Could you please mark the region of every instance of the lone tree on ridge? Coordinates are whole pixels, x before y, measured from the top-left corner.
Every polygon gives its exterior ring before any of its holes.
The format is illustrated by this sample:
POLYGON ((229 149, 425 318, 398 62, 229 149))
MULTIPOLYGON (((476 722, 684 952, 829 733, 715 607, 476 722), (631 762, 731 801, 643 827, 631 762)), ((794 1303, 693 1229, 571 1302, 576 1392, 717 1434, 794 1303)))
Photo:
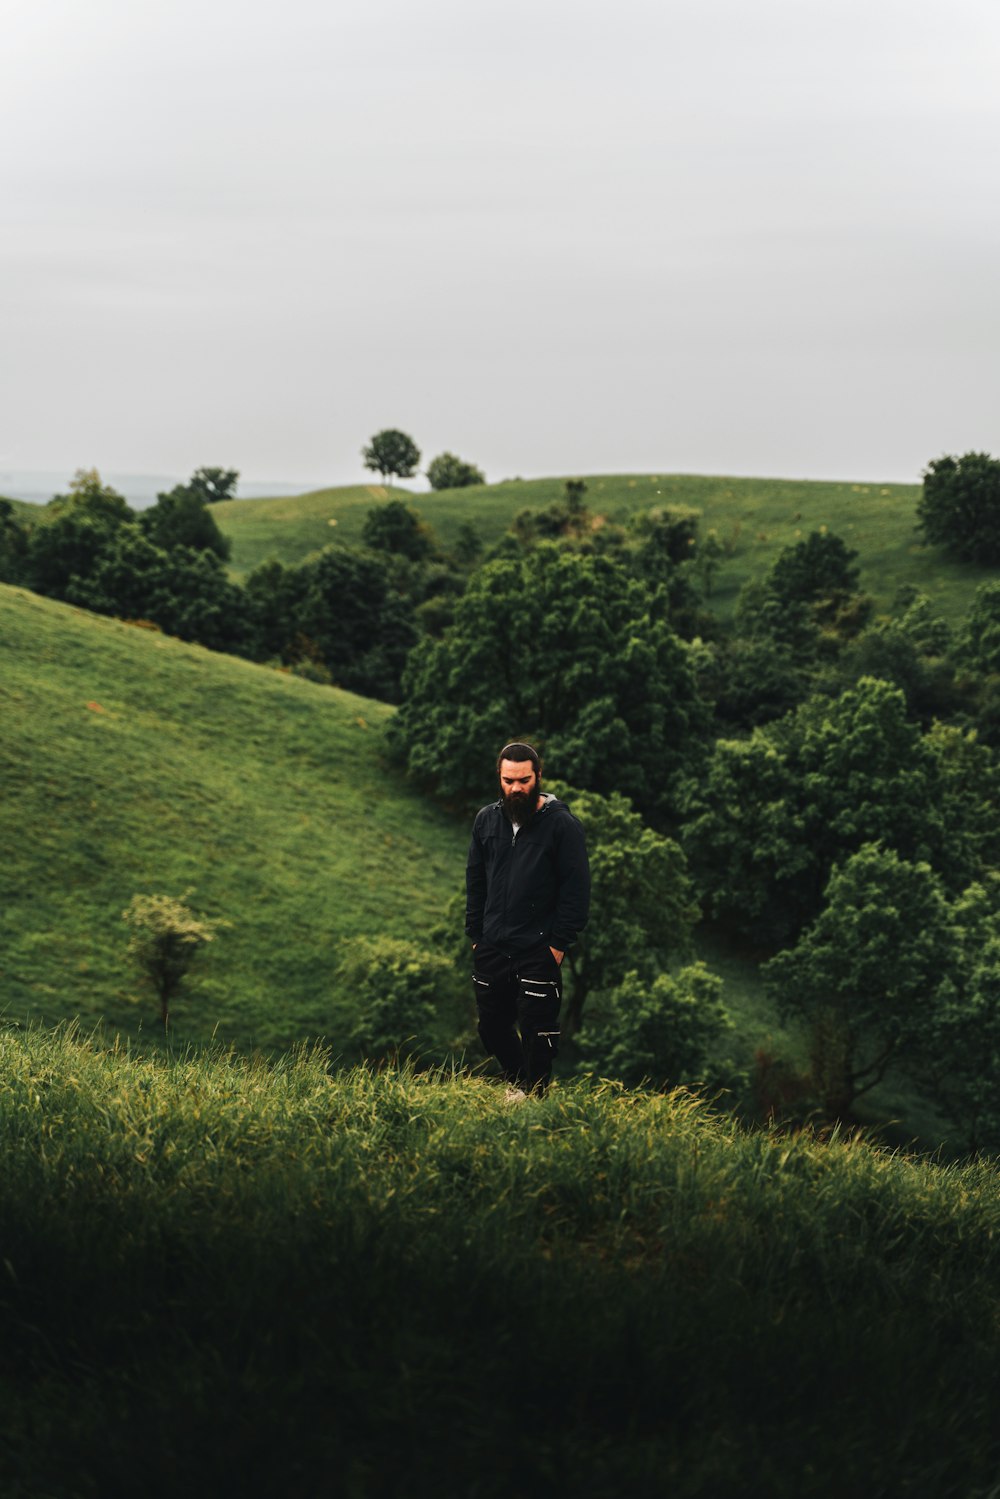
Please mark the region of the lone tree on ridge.
POLYGON ((373 436, 369 445, 361 450, 365 468, 379 473, 383 482, 394 476, 401 478, 410 477, 415 473, 420 461, 420 450, 409 435, 397 429, 384 429, 373 436))

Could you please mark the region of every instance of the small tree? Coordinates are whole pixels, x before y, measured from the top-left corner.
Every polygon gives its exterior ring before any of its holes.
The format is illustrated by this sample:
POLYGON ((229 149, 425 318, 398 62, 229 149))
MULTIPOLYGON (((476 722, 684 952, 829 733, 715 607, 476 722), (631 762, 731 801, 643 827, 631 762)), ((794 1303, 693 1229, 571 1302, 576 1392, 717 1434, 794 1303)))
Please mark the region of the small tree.
POLYGON ((848 1116, 854 1101, 881 1081, 890 1065, 916 1052, 922 1032, 938 1010, 940 994, 955 966, 957 956, 950 913, 938 878, 927 863, 907 862, 891 850, 869 842, 831 873, 823 911, 795 945, 765 964, 761 973, 784 1015, 799 1014, 811 1026, 814 1081, 829 1118, 848 1116))
POLYGON ((415 473, 420 461, 420 451, 411 437, 397 429, 384 429, 373 436, 369 445, 362 449, 362 457, 366 468, 379 473, 384 483, 390 477, 410 477, 415 473))
POLYGON ((1000 561, 1000 461, 983 452, 970 452, 959 458, 947 455, 930 462, 923 475, 923 491, 917 507, 918 525, 929 542, 942 545, 963 561, 990 564, 1000 561))
POLYGON ((201 947, 213 940, 221 922, 199 920, 185 903, 166 895, 135 895, 122 915, 133 932, 127 951, 153 987, 160 1003, 160 1015, 165 1031, 168 1027, 170 1006, 201 947))
POLYGON ((240 472, 216 467, 203 467, 195 470, 186 487, 190 491, 197 494, 205 504, 217 503, 235 498, 235 491, 240 472))
POLYGON ((479 468, 462 460, 450 452, 444 452, 433 459, 427 467, 427 477, 432 489, 439 490, 472 486, 486 483, 485 476, 479 468))

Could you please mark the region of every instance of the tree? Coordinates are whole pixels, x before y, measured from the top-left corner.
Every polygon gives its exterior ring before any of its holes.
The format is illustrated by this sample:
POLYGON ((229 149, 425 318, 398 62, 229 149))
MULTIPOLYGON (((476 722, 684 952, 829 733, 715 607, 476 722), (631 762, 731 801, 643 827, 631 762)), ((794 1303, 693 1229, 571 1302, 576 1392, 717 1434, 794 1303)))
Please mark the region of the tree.
POLYGON ((393 590, 388 562, 373 553, 333 543, 305 568, 304 590, 297 611, 298 630, 315 644, 337 685, 391 702, 398 700, 402 672, 409 652, 417 638, 412 602, 393 590))
POLYGON ((972 884, 952 906, 952 915, 957 955, 952 981, 942 985, 939 1003, 920 1033, 916 1055, 908 1061, 908 1070, 924 1095, 930 1098, 962 1133, 967 1149, 974 1154, 985 1147, 995 1152, 1000 1144, 1000 877, 993 875, 984 882, 972 884))
POLYGON ((103 485, 96 470, 79 470, 69 487, 69 494, 54 496, 29 534, 23 573, 25 584, 36 592, 61 600, 68 600, 74 584, 89 577, 101 556, 110 548, 113 539, 122 528, 135 528, 136 515, 123 497, 110 487, 103 485))
POLYGON ((1000 561, 1000 461, 983 452, 970 452, 958 458, 946 455, 929 463, 923 475, 923 490, 917 506, 918 525, 928 542, 944 546, 960 560, 983 564, 994 564, 1000 561))
POLYGON ((199 497, 205 505, 234 499, 240 472, 216 467, 200 467, 194 471, 185 488, 199 497))
POLYGON ((1000 673, 1000 582, 987 582, 976 589, 972 604, 959 632, 956 654, 960 662, 986 674, 1000 673))
MULTIPOLYGON (((583 1066, 633 1087, 647 1082, 658 1088, 705 1083, 712 1076, 711 1054, 725 1033, 734 1026, 720 998, 722 980, 701 962, 685 967, 675 976, 663 972, 651 981, 637 971, 629 971, 603 1004, 599 1024, 589 1027, 578 1043, 583 1066)), ((730 1070, 727 1063, 720 1070, 730 1070)))
POLYGON ((231 543, 221 532, 214 517, 209 510, 201 487, 192 484, 175 486, 171 491, 158 494, 156 503, 141 513, 139 519, 143 531, 155 545, 166 550, 182 547, 211 552, 225 562, 231 554, 231 543))
POLYGON ((391 500, 382 505, 371 508, 368 512, 362 530, 362 543, 372 551, 403 556, 414 562, 424 562, 436 552, 433 534, 416 509, 400 500, 391 500))
POLYGON ((162 894, 134 896, 122 916, 133 932, 127 951, 152 986, 160 1003, 160 1017, 165 1030, 168 1026, 170 1004, 176 996, 200 949, 214 938, 219 927, 228 923, 198 919, 184 902, 162 894))
POLYGON ((663 617, 665 601, 609 558, 581 555, 545 542, 526 554, 489 563, 475 573, 455 607, 454 621, 439 640, 421 642, 411 655, 404 678, 402 707, 390 726, 391 743, 412 774, 446 798, 479 798, 499 746, 514 735, 543 745, 551 772, 583 788, 607 789, 608 780, 650 817, 669 817, 675 776, 688 759, 708 717, 698 696, 689 650, 663 617))
POLYGON ((690 956, 691 932, 700 915, 680 845, 646 826, 624 796, 563 788, 558 782, 546 782, 566 802, 585 830, 590 866, 593 919, 563 961, 570 978, 563 1032, 570 1037, 580 1028, 585 1001, 594 990, 608 990, 621 982, 630 970, 650 982, 674 957, 690 956))
POLYGON ((28 549, 28 530, 17 521, 12 503, 8 499, 0 498, 0 583, 15 584, 21 582, 24 574, 28 549))
POLYGON ((687 781, 681 801, 686 816, 681 840, 709 912, 760 947, 788 944, 818 914, 831 869, 870 840, 878 840, 907 860, 931 862, 954 893, 979 875, 985 860, 995 859, 998 842, 995 777, 978 756, 974 775, 967 761, 972 749, 941 733, 925 735, 907 719, 904 694, 884 682, 867 677, 835 699, 815 696, 786 718, 754 731, 748 740, 719 740, 703 772, 687 781))
POLYGON ((450 452, 443 452, 430 462, 427 469, 427 477, 433 490, 439 490, 485 484, 485 476, 479 468, 462 460, 450 452))
POLYGON ((402 478, 413 476, 420 461, 420 452, 411 437, 397 429, 384 429, 373 436, 369 445, 361 450, 365 467, 380 474, 384 484, 387 478, 394 476, 402 478))
POLYGON ((904 861, 892 850, 870 841, 833 870, 826 890, 824 908, 792 949, 779 953, 761 969, 766 983, 784 1015, 800 1015, 811 1026, 813 1077, 828 1118, 846 1118, 855 1100, 882 1081, 890 1065, 917 1051, 921 1032, 934 1016, 956 955, 949 910, 940 881, 927 863, 904 861))
POLYGON ((147 619, 177 638, 195 641, 211 649, 243 652, 251 645, 246 594, 229 580, 221 561, 212 552, 177 546, 168 551, 154 545, 136 525, 123 526, 109 539, 86 573, 74 575, 65 591, 67 601, 98 612, 129 619, 147 619))

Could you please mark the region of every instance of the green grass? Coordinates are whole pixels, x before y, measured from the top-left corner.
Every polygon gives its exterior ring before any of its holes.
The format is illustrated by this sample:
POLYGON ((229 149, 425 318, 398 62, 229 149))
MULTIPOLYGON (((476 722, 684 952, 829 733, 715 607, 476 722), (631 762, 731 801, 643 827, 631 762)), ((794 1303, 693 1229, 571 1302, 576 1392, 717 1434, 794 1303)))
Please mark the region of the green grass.
POLYGON ((155 1008, 126 963, 127 929, 120 915, 134 893, 195 891, 190 903, 203 915, 231 922, 192 972, 191 998, 177 1002, 177 1036, 200 1041, 217 1034, 242 1045, 277 1045, 332 1032, 337 951, 341 937, 371 932, 420 939, 440 919, 451 895, 462 887, 467 829, 409 788, 383 762, 383 733, 389 707, 7 587, 0 587, 0 918, 0 1003, 8 1017, 101 1018, 132 1035, 152 1024, 155 1008))
POLYGON ((274 1066, 236 1056, 136 1059, 59 1033, 0 1034, 0 1125, 7 1149, 0 1184, 0 1388, 4 1499, 88 1499, 141 1490, 146 1494, 460 1495, 702 1496, 963 1496, 993 1492, 1000 1452, 994 1411, 1000 1390, 1000 1175, 991 1163, 949 1168, 876 1150, 857 1140, 744 1132, 688 1095, 625 1094, 613 1085, 572 1084, 508 1111, 497 1088, 474 1078, 360 1070, 331 1076, 318 1054, 289 1055, 274 1066))
MULTIPOLYGON (((831 482, 663 474, 659 475, 587 476, 587 501, 593 511, 617 520, 654 505, 685 505, 700 511, 702 532, 714 527, 728 553, 719 572, 711 608, 728 618, 741 585, 764 573, 782 549, 825 525, 859 552, 862 586, 887 611, 899 586, 912 582, 931 595, 942 613, 953 623, 963 616, 974 588, 997 572, 949 560, 940 548, 923 545, 915 528, 919 485, 831 482)), ((240 576, 271 555, 291 564, 327 543, 332 536, 358 542, 367 510, 377 503, 377 488, 331 489, 289 499, 227 502, 213 508, 220 526, 233 543, 233 569, 240 576)), ((565 479, 558 476, 407 496, 447 546, 455 541, 462 522, 472 522, 486 546, 498 540, 521 508, 542 509, 564 493, 565 479)))
POLYGON ((231 572, 240 579, 265 561, 275 559, 287 564, 295 564, 334 541, 345 541, 355 545, 360 544, 363 524, 370 509, 389 498, 410 498, 407 490, 373 484, 329 489, 286 498, 224 501, 210 507, 217 523, 232 543, 231 572))

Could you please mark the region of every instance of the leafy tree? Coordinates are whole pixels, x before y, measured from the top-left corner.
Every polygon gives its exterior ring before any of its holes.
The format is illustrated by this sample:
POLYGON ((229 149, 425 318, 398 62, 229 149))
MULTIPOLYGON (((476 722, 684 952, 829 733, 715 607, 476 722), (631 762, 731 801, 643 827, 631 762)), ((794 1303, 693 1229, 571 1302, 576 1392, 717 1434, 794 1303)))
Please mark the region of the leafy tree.
POLYGON ((170 1005, 175 998, 200 949, 213 940, 222 922, 199 919, 184 902, 162 894, 134 896, 122 916, 133 932, 127 952, 152 986, 160 1003, 160 1018, 165 1030, 168 1026, 170 1005))
POLYGON ((211 552, 225 562, 231 554, 231 543, 221 532, 214 517, 209 510, 201 488, 193 485, 178 485, 169 492, 160 493, 155 504, 141 513, 139 520, 144 533, 155 545, 168 551, 178 547, 211 552))
POLYGON ((768 577, 769 587, 776 597, 786 603, 796 601, 812 604, 840 595, 857 592, 859 575, 855 564, 858 554, 847 546, 839 536, 823 529, 809 533, 808 538, 783 549, 771 567, 768 577))
POLYGON ((298 630, 317 646, 337 685, 391 702, 398 699, 404 663, 417 637, 412 603, 393 590, 388 563, 373 553, 333 543, 306 567, 302 596, 297 611, 298 630))
POLYGON ((0 497, 0 582, 10 584, 20 583, 24 575, 28 549, 28 529, 17 520, 13 506, 9 500, 0 497))
POLYGON ((920 1033, 935 1013, 944 981, 954 963, 955 949, 948 906, 940 881, 927 863, 912 863, 876 843, 867 842, 831 873, 824 908, 792 949, 778 953, 761 971, 783 1014, 805 1018, 812 1032, 813 1078, 828 1118, 846 1118, 855 1100, 880 1083, 890 1065, 916 1050, 920 1033))
POLYGON ((431 530, 415 508, 400 500, 391 500, 368 510, 362 530, 362 543, 372 551, 403 556, 414 562, 427 561, 437 551, 431 530))
MULTIPOLYGON (((836 699, 814 697, 785 719, 755 731, 748 740, 719 740, 702 774, 688 780, 682 801, 686 813, 682 841, 709 912, 761 947, 790 942, 817 913, 832 866, 874 839, 908 860, 930 862, 956 893, 980 872, 985 857, 996 857, 998 822, 992 790, 971 787, 961 748, 946 735, 924 735, 907 718, 904 694, 881 681, 866 678, 836 699)), ((987 770, 980 760, 976 776, 987 770)))
POLYGON ((291 664, 302 656, 303 648, 299 617, 309 575, 307 567, 286 565, 276 560, 269 560, 252 571, 247 578, 244 586, 253 656, 259 660, 269 660, 276 657, 286 664, 291 664))
POLYGON ((390 477, 411 477, 415 472, 420 460, 420 452, 412 438, 397 429, 384 429, 373 436, 369 445, 362 450, 362 457, 366 468, 379 473, 384 483, 390 477))
POLYGON ((691 955, 691 931, 699 916, 682 850, 676 842, 646 826, 624 795, 566 788, 554 781, 545 785, 565 800, 584 827, 589 854, 594 918, 564 959, 569 979, 564 1031, 568 1037, 579 1029, 586 1000, 593 991, 611 989, 630 969, 650 980, 674 958, 691 955))
POLYGON ((433 490, 440 490, 480 485, 486 483, 485 476, 479 468, 462 460, 450 452, 443 452, 431 461, 427 469, 427 477, 433 490))
POLYGON ((987 582, 976 589, 970 609, 961 627, 956 645, 956 655, 960 662, 982 673, 1000 673, 1000 582, 987 582))
POLYGON ((124 498, 110 487, 102 484, 96 470, 79 470, 70 485, 68 494, 54 496, 46 508, 46 515, 32 527, 28 538, 23 574, 26 585, 38 593, 61 600, 69 599, 74 584, 89 577, 101 557, 121 528, 135 528, 136 516, 124 498))
POLYGON ((123 523, 134 521, 135 515, 125 498, 110 486, 103 484, 96 469, 78 469, 70 483, 67 494, 53 496, 46 508, 52 516, 73 515, 79 517, 85 517, 96 524, 105 524, 110 530, 123 523))
POLYGON ((338 987, 347 998, 340 1006, 348 1044, 370 1060, 394 1058, 402 1053, 425 1051, 432 1043, 442 992, 447 991, 452 982, 451 967, 446 957, 422 949, 410 942, 386 938, 357 937, 343 941, 337 973, 338 987))
POLYGON ((974 1154, 986 1147, 995 1152, 1000 1144, 1000 877, 994 874, 982 883, 973 883, 951 908, 957 956, 951 977, 941 987, 938 1004, 920 1031, 916 1055, 908 1060, 908 1069, 924 1095, 931 1098, 962 1134, 968 1150, 974 1154))
POLYGON ((857 594, 858 571, 854 564, 857 553, 849 549, 840 537, 825 530, 812 532, 808 538, 782 550, 764 578, 745 585, 736 604, 736 624, 738 633, 749 638, 775 640, 803 662, 813 662, 821 654, 835 654, 844 640, 855 636, 869 618, 872 601, 857 594))
POLYGON ((1000 561, 1000 461, 983 452, 970 452, 960 457, 946 455, 929 463, 923 475, 923 490, 917 507, 918 525, 928 542, 942 545, 960 560, 991 565, 1000 561))
POLYGON ((648 814, 663 818, 670 813, 673 778, 691 754, 708 717, 697 692, 688 649, 663 618, 663 600, 610 559, 568 552, 548 543, 520 557, 491 562, 474 574, 455 608, 454 622, 439 640, 421 642, 411 656, 404 680, 402 705, 390 728, 391 741, 412 774, 446 798, 473 799, 480 794, 498 747, 514 733, 544 745, 551 770, 580 787, 608 790, 609 782, 648 814))
POLYGON ((699 962, 684 968, 675 977, 662 972, 651 981, 639 971, 629 971, 601 1007, 600 1020, 580 1037, 578 1046, 584 1066, 602 1075, 619 1079, 631 1087, 647 1082, 661 1088, 704 1083, 718 1070, 709 1058, 733 1023, 720 999, 722 980, 699 962))
POLYGON ((240 472, 219 467, 201 467, 196 469, 185 487, 200 498, 205 505, 234 499, 240 472))

